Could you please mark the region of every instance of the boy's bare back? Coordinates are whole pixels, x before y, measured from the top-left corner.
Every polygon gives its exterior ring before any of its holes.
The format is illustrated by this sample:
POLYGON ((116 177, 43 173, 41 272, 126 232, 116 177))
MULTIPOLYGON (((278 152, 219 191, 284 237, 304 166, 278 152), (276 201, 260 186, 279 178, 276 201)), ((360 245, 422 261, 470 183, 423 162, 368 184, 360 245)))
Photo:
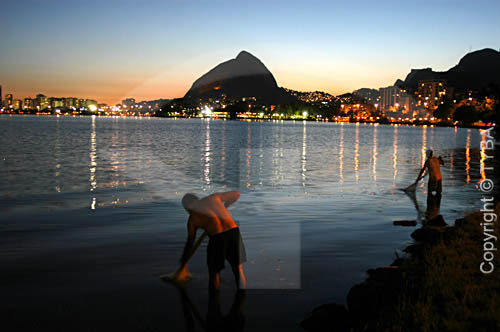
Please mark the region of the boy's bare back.
POLYGON ((429 174, 429 178, 437 181, 442 179, 442 176, 440 170, 441 160, 438 158, 434 157, 430 157, 427 161, 427 167, 429 174))
POLYGON ((188 222, 192 228, 203 228, 210 236, 238 227, 227 209, 227 207, 233 203, 239 198, 240 194, 237 190, 232 192, 218 193, 213 194, 192 203, 189 207, 190 216, 188 222))

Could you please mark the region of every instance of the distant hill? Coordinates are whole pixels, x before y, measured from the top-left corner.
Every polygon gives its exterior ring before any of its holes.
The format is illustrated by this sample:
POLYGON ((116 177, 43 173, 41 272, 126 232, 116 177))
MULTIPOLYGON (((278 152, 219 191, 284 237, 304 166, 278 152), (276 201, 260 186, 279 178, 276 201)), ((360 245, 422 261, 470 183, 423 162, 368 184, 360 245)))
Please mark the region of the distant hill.
POLYGON ((336 98, 342 103, 351 104, 355 103, 359 103, 361 104, 367 102, 367 101, 365 98, 353 93, 344 93, 346 94, 337 95, 336 98))
POLYGON ((399 80, 394 84, 414 91, 417 87, 419 80, 436 79, 445 79, 450 86, 454 87, 456 91, 473 90, 478 90, 492 84, 500 85, 500 52, 492 49, 485 49, 473 52, 467 54, 460 60, 458 64, 447 71, 443 72, 434 72, 431 68, 417 69, 412 69, 404 81, 399 80))
POLYGON ((306 92, 289 89, 285 87, 285 91, 292 96, 293 96, 298 100, 308 104, 315 105, 331 105, 336 101, 336 97, 328 93, 320 91, 314 91, 306 92))
POLYGON ((362 88, 352 92, 352 94, 363 98, 368 102, 375 103, 379 99, 380 95, 379 91, 375 89, 367 88, 362 88))
POLYGON ((212 98, 222 99, 223 94, 230 100, 237 100, 243 97, 254 97, 259 101, 267 103, 274 103, 279 104, 294 101, 295 98, 286 93, 284 89, 278 87, 275 79, 272 74, 260 60, 248 52, 243 51, 238 54, 236 58, 222 63, 218 65, 196 80, 183 99, 192 102, 197 102, 212 98))

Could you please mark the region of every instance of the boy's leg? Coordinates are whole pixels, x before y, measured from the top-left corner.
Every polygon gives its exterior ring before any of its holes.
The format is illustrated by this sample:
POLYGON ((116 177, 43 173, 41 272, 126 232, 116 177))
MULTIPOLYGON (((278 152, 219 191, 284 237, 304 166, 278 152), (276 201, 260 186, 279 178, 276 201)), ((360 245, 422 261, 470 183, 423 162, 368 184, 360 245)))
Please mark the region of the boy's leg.
POLYGON ((235 280, 237 288, 240 289, 246 289, 246 279, 243 271, 243 267, 242 264, 237 265, 235 264, 231 264, 231 266, 235 280))
POLYGON ((216 272, 213 270, 209 270, 209 291, 212 293, 220 290, 220 272, 216 272))
POLYGON ((186 264, 176 272, 176 274, 172 277, 179 281, 185 281, 189 279, 191 279, 192 276, 188 269, 188 268, 187 264, 186 264))
POLYGON ((218 236, 216 239, 212 237, 209 241, 207 248, 207 263, 209 275, 209 292, 219 291, 220 287, 220 270, 224 268, 224 253, 223 249, 225 244, 219 240, 221 240, 218 236))

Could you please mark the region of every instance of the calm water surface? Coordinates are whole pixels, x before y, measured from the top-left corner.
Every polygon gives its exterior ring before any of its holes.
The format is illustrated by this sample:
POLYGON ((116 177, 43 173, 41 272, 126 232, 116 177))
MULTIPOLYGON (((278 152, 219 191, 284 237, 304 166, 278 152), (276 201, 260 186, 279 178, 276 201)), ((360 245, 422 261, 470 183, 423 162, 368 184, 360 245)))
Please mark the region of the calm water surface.
MULTIPOLYGON (((479 131, 470 129, 301 122, 241 122, 189 119, 4 116, 0 119, 0 212, 0 262, 3 267, 2 284, 12 297, 3 309, 10 312, 15 322, 20 312, 31 312, 35 326, 41 321, 68 320, 73 322, 105 319, 109 322, 121 321, 123 325, 134 330, 184 330, 184 320, 177 290, 157 277, 176 268, 186 238, 185 223, 187 215, 180 205, 181 196, 188 191, 203 195, 226 190, 241 190, 241 199, 229 209, 240 225, 249 258, 245 268, 250 289, 245 304, 246 330, 291 330, 314 306, 327 302, 343 303, 350 286, 362 280, 366 269, 391 263, 395 253, 409 244, 412 229, 392 227, 393 220, 417 218, 418 213, 412 201, 400 190, 414 181, 424 161, 426 148, 444 158, 441 213, 449 223, 481 204, 476 184, 485 175, 480 172, 479 131)), ((205 314, 207 303, 205 253, 203 246, 189 264, 194 276, 187 290, 192 301, 205 314)), ((223 309, 230 306, 233 292, 231 275, 226 269, 223 274, 223 309)), ((423 212, 426 207, 426 186, 422 182, 417 192, 417 203, 423 212)))

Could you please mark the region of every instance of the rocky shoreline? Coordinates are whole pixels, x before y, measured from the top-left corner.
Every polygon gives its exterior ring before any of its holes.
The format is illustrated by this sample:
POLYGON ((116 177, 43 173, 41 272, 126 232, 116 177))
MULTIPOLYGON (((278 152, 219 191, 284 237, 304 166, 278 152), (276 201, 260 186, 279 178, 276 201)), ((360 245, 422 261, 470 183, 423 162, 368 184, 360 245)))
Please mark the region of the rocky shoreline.
MULTIPOLYGON (((482 212, 475 212, 455 221, 454 226, 448 226, 441 215, 426 222, 424 226, 412 232, 411 236, 416 242, 403 249, 406 257, 397 257, 390 265, 367 270, 368 277, 361 283, 354 285, 347 294, 346 305, 334 303, 324 304, 316 308, 300 324, 306 331, 438 331, 500 331, 500 310, 498 306, 500 295, 500 265, 498 258, 494 262, 497 272, 489 274, 481 274, 479 267, 482 257, 483 241, 482 212), (489 292, 496 295, 491 297, 489 292)), ((394 225, 405 226, 415 226, 411 222, 399 221, 394 225)), ((498 223, 494 223, 494 234, 499 237, 498 223)), ((495 210, 498 215, 500 205, 498 203, 495 210)))

